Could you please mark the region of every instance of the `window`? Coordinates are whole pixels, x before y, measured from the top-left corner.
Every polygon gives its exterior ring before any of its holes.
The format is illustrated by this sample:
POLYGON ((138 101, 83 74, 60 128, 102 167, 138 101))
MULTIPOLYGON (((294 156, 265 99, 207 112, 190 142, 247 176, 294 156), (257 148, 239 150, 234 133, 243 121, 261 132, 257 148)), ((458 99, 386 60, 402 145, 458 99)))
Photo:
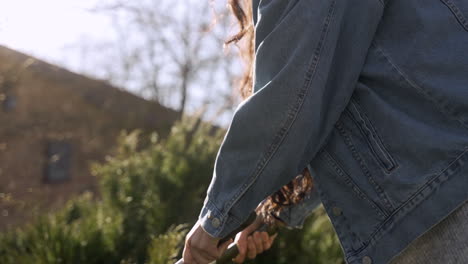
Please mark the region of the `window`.
POLYGON ((61 141, 51 141, 47 143, 47 164, 45 174, 45 182, 50 183, 56 183, 65 181, 70 180, 71 152, 72 152, 71 144, 67 142, 61 141))
POLYGON ((10 95, 6 95, 2 94, 1 96, 0 94, 0 101, 2 101, 3 109, 4 112, 11 112, 15 108, 17 103, 16 98, 15 96, 10 95))

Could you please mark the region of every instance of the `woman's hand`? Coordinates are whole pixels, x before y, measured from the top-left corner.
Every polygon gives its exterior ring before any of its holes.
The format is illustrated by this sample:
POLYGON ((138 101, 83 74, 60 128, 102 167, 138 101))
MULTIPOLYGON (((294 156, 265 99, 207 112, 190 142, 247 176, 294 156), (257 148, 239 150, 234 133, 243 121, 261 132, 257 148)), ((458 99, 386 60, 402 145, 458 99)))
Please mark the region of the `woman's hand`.
POLYGON ((232 260, 236 263, 244 263, 246 256, 250 259, 254 259, 257 255, 269 249, 273 243, 277 235, 277 233, 270 237, 267 232, 257 232, 257 231, 252 234, 247 236, 243 231, 236 236, 235 242, 239 250, 239 254, 232 260))
POLYGON ((183 256, 184 264, 206 264, 211 262, 215 260, 223 254, 229 244, 230 244, 234 241, 232 239, 224 243, 218 247, 219 238, 215 238, 209 235, 201 226, 199 222, 197 222, 186 236, 185 246, 183 252, 183 256))
POLYGON ((246 256, 250 259, 254 259, 257 255, 269 249, 273 243, 277 235, 269 236, 267 232, 262 232, 254 231, 259 228, 263 221, 259 215, 256 220, 249 226, 241 232, 236 235, 234 243, 235 242, 239 250, 239 254, 232 260, 236 263, 244 263, 246 256))

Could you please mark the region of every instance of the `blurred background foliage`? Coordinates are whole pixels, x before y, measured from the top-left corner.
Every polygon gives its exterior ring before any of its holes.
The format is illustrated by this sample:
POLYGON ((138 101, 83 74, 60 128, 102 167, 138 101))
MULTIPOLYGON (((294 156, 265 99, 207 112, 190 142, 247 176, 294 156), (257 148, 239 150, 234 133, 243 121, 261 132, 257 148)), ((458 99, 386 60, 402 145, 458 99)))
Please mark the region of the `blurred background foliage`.
MULTIPOLYGON (((217 151, 225 133, 222 129, 217 129, 197 118, 184 117, 173 126, 169 135, 163 139, 159 138, 157 133, 143 136, 138 129, 128 132, 123 131, 119 138, 116 154, 107 158, 105 162, 93 164, 92 171, 99 181, 99 198, 89 193, 85 193, 70 200, 63 208, 51 213, 40 216, 29 224, 0 234, 0 263, 89 263, 173 263, 180 255, 185 235, 196 220, 210 180, 217 151)), ((281 230, 272 249, 247 263, 344 263, 339 243, 324 211, 321 207, 308 218, 302 230, 281 230)))

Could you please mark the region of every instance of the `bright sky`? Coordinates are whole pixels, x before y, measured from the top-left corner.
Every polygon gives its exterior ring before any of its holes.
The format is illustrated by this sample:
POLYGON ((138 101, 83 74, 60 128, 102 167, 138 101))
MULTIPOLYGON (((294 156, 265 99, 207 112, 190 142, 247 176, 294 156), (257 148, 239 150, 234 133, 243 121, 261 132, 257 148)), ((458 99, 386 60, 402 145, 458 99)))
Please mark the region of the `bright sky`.
MULTIPOLYGON (((99 78, 99 58, 96 58, 96 53, 88 53, 86 44, 114 42, 118 39, 108 14, 90 11, 99 4, 108 3, 108 0, 0 0, 0 44, 54 64, 60 65, 76 72, 84 72, 94 65, 93 75, 99 78)), ((201 97, 198 93, 191 96, 201 97)))
MULTIPOLYGON (((111 38, 110 22, 106 16, 90 12, 89 9, 95 7, 99 0, 0 0, 0 45, 4 45, 14 49, 22 51, 52 62, 64 64, 65 59, 70 60, 66 55, 64 48, 75 45, 79 39, 102 39, 111 38)), ((75 64, 72 60, 68 63, 75 64)))

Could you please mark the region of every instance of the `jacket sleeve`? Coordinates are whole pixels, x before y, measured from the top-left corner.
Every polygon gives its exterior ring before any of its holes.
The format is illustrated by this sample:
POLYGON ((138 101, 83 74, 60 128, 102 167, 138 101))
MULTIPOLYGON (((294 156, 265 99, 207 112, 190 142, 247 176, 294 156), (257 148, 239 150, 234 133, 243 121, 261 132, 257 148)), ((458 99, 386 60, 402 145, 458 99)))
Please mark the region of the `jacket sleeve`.
POLYGON ((356 84, 368 50, 383 12, 384 4, 379 0, 253 0, 255 29, 254 94, 238 105, 216 157, 213 175, 199 219, 204 230, 214 237, 223 237, 239 226, 262 200, 286 184, 306 167, 316 154, 325 144, 329 134, 347 104, 356 84))

